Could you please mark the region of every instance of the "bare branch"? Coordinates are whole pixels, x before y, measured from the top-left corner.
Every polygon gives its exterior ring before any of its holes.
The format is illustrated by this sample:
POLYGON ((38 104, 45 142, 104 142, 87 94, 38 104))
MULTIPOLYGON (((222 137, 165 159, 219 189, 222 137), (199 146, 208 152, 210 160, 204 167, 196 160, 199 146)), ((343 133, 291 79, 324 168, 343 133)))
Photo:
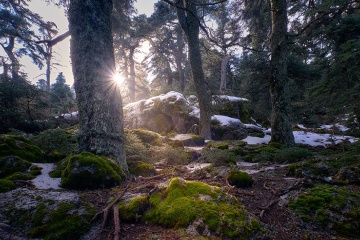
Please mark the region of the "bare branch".
POLYGON ((63 34, 62 34, 55 38, 50 40, 44 40, 36 41, 35 43, 39 44, 40 43, 45 43, 49 46, 47 47, 51 47, 62 41, 68 37, 70 36, 70 31, 68 31, 63 34))

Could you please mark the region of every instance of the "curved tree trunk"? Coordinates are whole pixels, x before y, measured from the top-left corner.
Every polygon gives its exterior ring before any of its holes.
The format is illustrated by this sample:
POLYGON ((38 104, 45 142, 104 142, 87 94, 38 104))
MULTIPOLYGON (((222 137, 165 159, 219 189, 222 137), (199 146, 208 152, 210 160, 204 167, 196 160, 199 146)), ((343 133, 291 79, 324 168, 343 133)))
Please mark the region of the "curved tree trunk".
POLYGON ((270 68, 270 90, 272 107, 271 130, 272 128, 271 141, 274 142, 278 142, 288 146, 293 146, 295 143, 291 123, 291 115, 289 90, 288 86, 287 67, 287 12, 286 0, 271 0, 272 26, 272 32, 270 42, 271 53, 270 68))
POLYGON ((184 31, 188 41, 188 46, 189 60, 194 81, 195 88, 198 98, 199 102, 200 114, 200 134, 206 139, 211 139, 210 121, 211 119, 211 100, 209 94, 206 89, 206 86, 202 63, 200 47, 199 38, 199 23, 197 17, 197 11, 196 6, 192 4, 192 0, 188 0, 190 1, 186 1, 186 7, 183 1, 179 1, 177 11, 178 18, 182 28, 184 31), (185 6, 189 11, 185 13, 184 8, 185 6))
POLYGON ((111 16, 113 4, 112 0, 83 1, 85 0, 70 0, 69 17, 69 24, 71 35, 71 55, 74 79, 79 111, 80 128, 79 137, 79 152, 89 151, 99 155, 110 156, 114 156, 122 166, 125 172, 127 172, 127 165, 124 150, 124 138, 122 104, 119 87, 112 78, 115 72, 115 65, 113 43, 111 28, 111 16))

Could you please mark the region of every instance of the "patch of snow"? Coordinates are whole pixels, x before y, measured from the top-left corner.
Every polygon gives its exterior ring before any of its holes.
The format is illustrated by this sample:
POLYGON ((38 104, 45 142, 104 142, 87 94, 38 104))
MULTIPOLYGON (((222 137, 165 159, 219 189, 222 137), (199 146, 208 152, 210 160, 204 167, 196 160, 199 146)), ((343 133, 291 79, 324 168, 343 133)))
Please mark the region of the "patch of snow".
POLYGON ((236 161, 236 166, 249 167, 255 166, 259 164, 260 163, 252 163, 240 161, 238 161, 237 163, 236 161))
POLYGON ((194 136, 191 134, 177 134, 177 135, 169 139, 172 140, 179 140, 181 141, 190 139, 194 136))
POLYGON ((79 117, 78 116, 78 112, 76 111, 77 112, 68 113, 60 115, 66 119, 70 119, 79 117))
POLYGON ((200 151, 205 148, 203 147, 205 146, 195 147, 190 147, 186 146, 183 148, 188 149, 190 149, 196 151, 200 151))
POLYGON ((334 127, 338 129, 339 131, 344 132, 350 129, 344 126, 345 125, 338 124, 334 124, 332 125, 323 125, 319 127, 322 129, 330 130, 334 128, 334 127))
POLYGON ((49 175, 50 172, 55 169, 55 164, 51 163, 34 163, 35 166, 38 166, 42 168, 41 173, 40 175, 36 176, 36 178, 32 180, 33 183, 37 189, 60 189, 60 186, 61 178, 51 178, 49 175))
MULTIPOLYGON (((305 144, 313 146, 322 146, 326 147, 327 145, 338 144, 345 141, 348 141, 352 143, 357 141, 359 140, 355 138, 350 136, 343 136, 327 134, 319 134, 311 132, 301 131, 294 131, 293 134, 294 134, 295 142, 299 144, 305 144)), ((264 143, 266 144, 270 141, 271 137, 270 135, 265 135, 265 137, 263 138, 249 136, 246 138, 241 141, 243 141, 247 142, 249 144, 260 144, 264 143)))
POLYGON ((189 113, 190 116, 194 116, 195 117, 200 118, 200 109, 194 106, 189 106, 191 107, 191 111, 189 113))
POLYGON ((216 120, 223 126, 227 126, 231 124, 232 123, 242 125, 242 122, 238 119, 225 116, 221 115, 215 115, 211 117, 211 120, 216 120))
POLYGON ((248 99, 234 96, 222 95, 215 95, 214 97, 222 99, 224 99, 228 100, 232 102, 238 102, 242 101, 246 102, 250 101, 248 99))
POLYGON ((193 164, 186 165, 186 168, 191 172, 195 172, 193 171, 201 169, 211 166, 211 163, 191 163, 193 164))

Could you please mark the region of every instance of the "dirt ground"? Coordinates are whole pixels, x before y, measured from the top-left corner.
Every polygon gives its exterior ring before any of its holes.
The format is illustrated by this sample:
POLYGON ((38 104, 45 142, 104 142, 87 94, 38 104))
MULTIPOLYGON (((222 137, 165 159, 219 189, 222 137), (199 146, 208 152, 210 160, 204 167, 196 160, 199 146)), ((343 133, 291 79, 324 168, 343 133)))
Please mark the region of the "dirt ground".
MULTIPOLYGON (((128 183, 127 193, 136 194, 149 194, 152 189, 159 184, 165 182, 173 177, 181 177, 187 180, 192 180, 201 181, 211 185, 220 186, 226 186, 228 189, 228 193, 237 197, 239 201, 243 204, 249 215, 259 220, 263 229, 249 239, 275 239, 279 240, 316 239, 327 239, 331 240, 344 239, 330 234, 330 232, 305 223, 291 212, 288 207, 288 201, 296 196, 300 193, 306 192, 308 187, 313 186, 313 181, 294 178, 288 178, 285 174, 285 166, 270 166, 267 171, 263 170, 259 170, 259 166, 246 167, 247 171, 255 168, 255 173, 252 175, 254 182, 251 188, 231 188, 226 182, 225 177, 221 177, 221 170, 218 175, 214 176, 202 170, 190 172, 184 168, 176 167, 171 174, 161 174, 155 177, 132 179, 132 181, 124 184, 116 193, 110 190, 90 193, 87 193, 89 199, 100 211, 106 204, 107 199, 111 196, 115 197, 123 192, 128 183)), ((186 229, 174 229, 140 223, 130 223, 120 222, 120 239, 134 240, 139 239, 224 239, 218 236, 206 237, 190 235, 186 231, 186 229)), ((105 228, 100 235, 95 236, 96 239, 113 239, 114 235, 114 225, 111 217, 105 228)), ((360 192, 359 188, 354 191, 360 192)), ((237 167, 241 169, 245 167, 237 167)))

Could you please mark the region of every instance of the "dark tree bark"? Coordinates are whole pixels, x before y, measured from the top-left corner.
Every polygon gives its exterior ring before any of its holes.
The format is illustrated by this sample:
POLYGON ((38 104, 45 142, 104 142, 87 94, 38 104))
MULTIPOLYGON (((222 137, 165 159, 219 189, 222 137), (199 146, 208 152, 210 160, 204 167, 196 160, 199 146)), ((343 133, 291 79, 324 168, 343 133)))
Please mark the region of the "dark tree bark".
POLYGON ((119 86, 118 87, 113 79, 115 71, 115 64, 111 23, 111 16, 113 4, 113 0, 99 0, 95 1, 71 0, 69 10, 69 25, 71 36, 71 55, 76 94, 78 103, 80 125, 79 140, 79 152, 88 151, 100 155, 115 157, 122 166, 124 171, 128 173, 128 169, 124 151, 124 138, 122 103, 119 86))
POLYGON ((131 46, 130 48, 129 55, 130 73, 129 71, 130 76, 128 80, 128 86, 130 102, 134 102, 136 99, 136 78, 135 67, 135 63, 134 56, 135 50, 138 46, 138 45, 136 46, 131 46))
POLYGON ((211 117, 211 103, 210 96, 206 89, 205 79, 202 64, 201 54, 199 40, 199 25, 196 5, 193 4, 193 0, 189 0, 184 3, 183 1, 179 1, 176 5, 177 5, 177 13, 180 24, 187 38, 188 44, 188 49, 189 59, 195 87, 199 102, 200 114, 200 134, 206 139, 211 139, 210 123, 211 117), (187 11, 183 10, 185 7, 187 11))
POLYGON ((272 128, 271 141, 274 142, 278 142, 288 146, 294 146, 295 144, 291 123, 291 115, 289 89, 288 85, 287 68, 287 9, 286 0, 271 0, 272 28, 270 43, 271 52, 270 69, 270 90, 272 107, 271 130, 272 128))
POLYGON ((177 42, 177 47, 175 55, 175 59, 178 75, 180 83, 180 88, 181 92, 184 92, 185 90, 185 77, 184 70, 182 66, 183 58, 183 50, 185 46, 184 45, 184 40, 182 30, 180 25, 176 30, 177 42))

